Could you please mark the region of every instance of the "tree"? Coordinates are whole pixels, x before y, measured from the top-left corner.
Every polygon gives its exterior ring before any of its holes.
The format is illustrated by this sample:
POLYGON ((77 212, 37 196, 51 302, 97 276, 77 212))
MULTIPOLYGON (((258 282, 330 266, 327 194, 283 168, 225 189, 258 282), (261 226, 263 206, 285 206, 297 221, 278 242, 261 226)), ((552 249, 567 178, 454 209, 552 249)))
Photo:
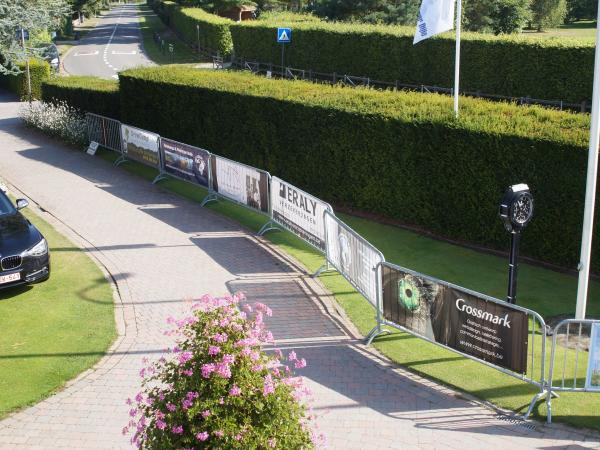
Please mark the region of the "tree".
POLYGON ((0 53, 2 57, 0 61, 0 74, 13 74, 20 73, 15 62, 26 60, 29 56, 21 44, 19 33, 20 28, 27 30, 31 34, 35 34, 52 29, 58 29, 64 16, 69 13, 70 7, 65 0, 1 0, 0 5, 0 53))
POLYGON ((598 5, 596 1, 592 0, 567 0, 567 13, 566 22, 572 22, 577 20, 588 19, 596 19, 598 5))
POLYGON ((520 31, 530 19, 531 15, 529 7, 529 0, 500 0, 496 5, 495 10, 491 13, 492 23, 492 28, 495 34, 508 34, 520 31))
POLYGON ((538 31, 558 26, 563 23, 567 13, 566 0, 533 0, 531 5, 532 17, 531 21, 538 31))

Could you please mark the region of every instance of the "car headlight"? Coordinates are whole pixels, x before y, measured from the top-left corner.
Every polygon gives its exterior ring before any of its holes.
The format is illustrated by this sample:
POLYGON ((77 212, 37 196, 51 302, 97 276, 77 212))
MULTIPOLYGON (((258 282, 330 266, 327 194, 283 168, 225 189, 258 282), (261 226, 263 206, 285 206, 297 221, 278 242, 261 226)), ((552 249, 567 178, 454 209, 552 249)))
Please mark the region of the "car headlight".
POLYGON ((42 240, 37 244, 31 248, 25 251, 20 255, 23 257, 39 257, 44 255, 47 254, 48 250, 48 246, 46 241, 43 237, 42 240))

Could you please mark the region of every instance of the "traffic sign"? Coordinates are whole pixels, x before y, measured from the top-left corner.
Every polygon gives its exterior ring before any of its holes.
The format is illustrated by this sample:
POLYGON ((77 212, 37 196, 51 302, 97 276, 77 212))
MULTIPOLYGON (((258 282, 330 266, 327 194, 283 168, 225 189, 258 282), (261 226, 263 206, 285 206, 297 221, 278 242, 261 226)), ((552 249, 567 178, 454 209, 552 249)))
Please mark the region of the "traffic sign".
POLYGON ((291 28, 278 28, 277 31, 277 42, 280 43, 291 43, 292 32, 291 28))

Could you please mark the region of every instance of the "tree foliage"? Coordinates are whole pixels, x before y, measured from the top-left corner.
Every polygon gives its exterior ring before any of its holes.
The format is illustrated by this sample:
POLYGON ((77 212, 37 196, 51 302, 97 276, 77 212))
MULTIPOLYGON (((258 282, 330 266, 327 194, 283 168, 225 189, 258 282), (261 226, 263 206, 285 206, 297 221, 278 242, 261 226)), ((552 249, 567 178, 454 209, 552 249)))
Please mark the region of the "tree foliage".
POLYGON ((71 9, 66 0, 1 0, 0 5, 0 53, 2 57, 0 61, 0 74, 15 74, 20 72, 16 62, 26 59, 27 55, 21 44, 19 37, 19 31, 22 27, 32 35, 51 29, 60 28, 61 20, 71 9))
POLYGON ((531 8, 532 16, 532 24, 540 31, 561 25, 564 21, 567 13, 567 9, 566 0, 532 0, 531 8))

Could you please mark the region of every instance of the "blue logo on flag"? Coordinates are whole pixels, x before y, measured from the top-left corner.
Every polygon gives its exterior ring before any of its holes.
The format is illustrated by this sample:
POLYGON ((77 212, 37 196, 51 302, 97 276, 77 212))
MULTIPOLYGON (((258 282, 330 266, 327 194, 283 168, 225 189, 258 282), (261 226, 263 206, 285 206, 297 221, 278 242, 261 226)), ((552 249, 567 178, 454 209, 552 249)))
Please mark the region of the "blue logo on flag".
POLYGON ((291 28, 278 28, 277 33, 277 42, 280 43, 289 43, 291 42, 291 38, 292 32, 291 28))

